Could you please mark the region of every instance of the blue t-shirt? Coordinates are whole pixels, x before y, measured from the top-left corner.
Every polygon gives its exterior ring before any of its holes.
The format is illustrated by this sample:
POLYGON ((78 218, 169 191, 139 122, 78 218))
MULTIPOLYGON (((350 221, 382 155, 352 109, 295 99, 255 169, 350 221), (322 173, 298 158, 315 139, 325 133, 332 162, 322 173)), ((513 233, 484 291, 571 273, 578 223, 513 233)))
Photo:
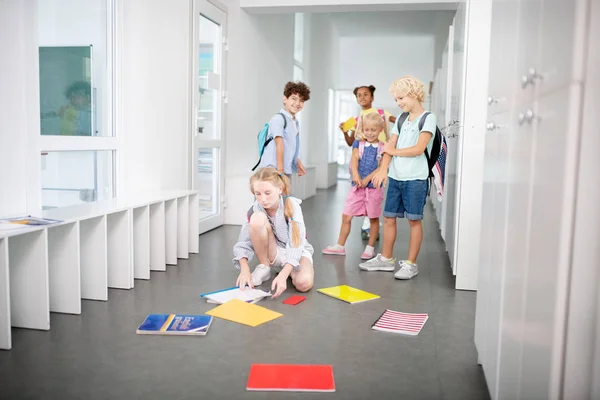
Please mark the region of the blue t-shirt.
MULTIPOLYGON (((393 156, 389 167, 388 176, 397 181, 426 180, 429 175, 429 170, 427 160, 425 153, 415 157, 405 157, 393 156)), ((436 131, 437 117, 432 113, 428 114, 424 123, 423 129, 419 131, 419 123, 425 112, 424 110, 413 122, 406 119, 400 128, 402 132, 398 132, 397 124, 394 125, 391 135, 399 135, 397 142, 396 148, 401 149, 411 147, 417 144, 419 137, 422 132, 430 132, 431 136, 426 149, 431 152, 434 138, 433 135, 436 131)), ((396 118, 400 119, 401 114, 396 118)))
MULTIPOLYGON (((370 143, 365 141, 364 145, 364 149, 363 153, 362 158, 359 158, 358 165, 358 172, 361 179, 363 179, 369 175, 378 168, 379 164, 377 158, 378 147, 378 143, 370 143)), ((355 140, 352 145, 353 149, 359 149, 359 141, 355 140)), ((370 188, 374 188, 374 187, 371 181, 367 187, 370 188)), ((355 186, 354 181, 351 185, 355 186)))

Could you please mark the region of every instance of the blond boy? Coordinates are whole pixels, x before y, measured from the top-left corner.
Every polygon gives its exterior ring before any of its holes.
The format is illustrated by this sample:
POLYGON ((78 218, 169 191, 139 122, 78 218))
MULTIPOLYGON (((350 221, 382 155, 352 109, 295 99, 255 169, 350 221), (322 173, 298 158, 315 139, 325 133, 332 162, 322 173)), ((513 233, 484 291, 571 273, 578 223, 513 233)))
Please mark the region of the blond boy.
POLYGON ((372 259, 359 265, 362 270, 371 271, 394 271, 396 259, 392 257, 396 236, 396 218, 407 218, 410 229, 408 259, 399 261, 400 268, 395 274, 396 279, 410 279, 418 274, 417 259, 423 237, 422 219, 429 186, 428 180, 429 170, 425 150, 431 151, 437 120, 434 114, 426 112, 422 105, 425 98, 424 84, 412 76, 404 76, 391 85, 390 90, 402 112, 397 118, 399 122, 404 120, 401 126, 395 124, 389 141, 384 148, 385 153, 378 171, 372 182, 377 186, 389 181, 386 201, 384 208, 384 231, 382 252, 372 259), (426 120, 420 130, 419 121, 425 116, 426 120))

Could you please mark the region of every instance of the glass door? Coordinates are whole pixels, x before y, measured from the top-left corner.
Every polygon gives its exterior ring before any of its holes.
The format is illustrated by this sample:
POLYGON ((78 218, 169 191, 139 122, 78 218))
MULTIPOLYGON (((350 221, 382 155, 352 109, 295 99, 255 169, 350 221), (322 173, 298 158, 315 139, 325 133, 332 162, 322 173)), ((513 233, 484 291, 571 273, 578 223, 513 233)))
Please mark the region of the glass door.
POLYGON ((224 185, 224 113, 225 93, 224 89, 225 53, 225 28, 226 14, 206 0, 195 0, 196 13, 194 53, 194 86, 193 95, 194 99, 193 148, 192 162, 193 171, 192 176, 194 189, 199 191, 200 202, 199 219, 199 232, 203 233, 223 224, 223 206, 222 197, 224 185))

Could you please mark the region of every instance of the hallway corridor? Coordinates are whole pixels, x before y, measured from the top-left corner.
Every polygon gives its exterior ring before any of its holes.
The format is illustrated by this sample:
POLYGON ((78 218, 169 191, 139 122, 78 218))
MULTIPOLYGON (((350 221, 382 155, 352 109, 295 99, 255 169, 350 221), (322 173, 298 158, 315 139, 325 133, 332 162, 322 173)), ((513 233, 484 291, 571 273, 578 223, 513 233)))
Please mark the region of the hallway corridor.
MULTIPOLYGON (((0 352, 0 399, 223 399, 285 399, 314 398, 341 399, 489 399, 482 369, 478 364, 473 340, 476 292, 455 291, 452 273, 431 205, 426 210, 424 242, 419 260, 419 275, 409 281, 398 281, 388 272, 367 273, 357 268, 364 245, 358 232, 361 221, 355 220, 344 257, 321 255, 321 249, 337 239, 341 214, 349 184, 341 181, 337 187, 318 191, 316 196, 303 202, 304 217, 308 228, 308 238, 315 248, 315 288, 308 293, 306 301, 293 308, 280 303, 295 291, 289 287, 281 299, 260 301, 259 305, 284 313, 283 317, 255 328, 215 319, 206 337, 137 336, 135 330, 148 313, 203 313, 214 307, 198 297, 202 293, 235 285, 236 272, 231 263, 231 249, 239 233, 239 226, 224 226, 200 236, 200 253, 169 267, 166 272, 153 272, 149 281, 136 280, 133 290, 110 290, 108 302, 83 301, 81 315, 51 314, 51 330, 47 332, 13 328, 13 350, 0 352), (245 386, 251 363, 333 364, 337 392, 326 394, 247 392, 245 386), (386 308, 406 312, 429 313, 429 320, 418 337, 408 337, 373 331, 369 327, 386 308), (381 299, 360 304, 350 305, 317 293, 316 288, 346 284, 381 295, 381 299)), ((395 257, 406 257, 408 234, 407 223, 400 221, 395 257)))

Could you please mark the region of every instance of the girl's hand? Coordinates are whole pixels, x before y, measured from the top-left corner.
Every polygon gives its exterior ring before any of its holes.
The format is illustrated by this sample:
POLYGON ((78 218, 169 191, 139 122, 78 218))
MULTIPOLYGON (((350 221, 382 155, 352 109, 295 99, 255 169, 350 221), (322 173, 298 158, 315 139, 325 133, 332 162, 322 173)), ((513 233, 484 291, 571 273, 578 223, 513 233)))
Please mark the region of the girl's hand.
POLYGON ((239 288, 243 290, 246 286, 247 284, 250 288, 254 288, 253 287, 252 279, 250 271, 248 267, 244 268, 241 268, 241 271, 237 279, 236 284, 239 288))
POLYGON ((274 291, 274 294, 270 297, 275 298, 276 298, 280 296, 287 288, 287 277, 282 276, 281 272, 272 282, 271 291, 274 291))
POLYGON ((362 187, 362 181, 358 172, 353 171, 352 174, 352 180, 356 185, 358 187, 362 187))
POLYGON ((396 149, 394 145, 389 141, 385 143, 384 147, 383 152, 388 154, 391 156, 393 156, 396 149))
POLYGON ((339 129, 345 134, 346 134, 346 130, 345 132, 343 128, 344 122, 342 122, 341 124, 340 122, 339 129))
POLYGON ((360 187, 364 187, 366 188, 369 184, 371 181, 371 179, 365 178, 361 180, 361 184, 362 186, 360 187))

